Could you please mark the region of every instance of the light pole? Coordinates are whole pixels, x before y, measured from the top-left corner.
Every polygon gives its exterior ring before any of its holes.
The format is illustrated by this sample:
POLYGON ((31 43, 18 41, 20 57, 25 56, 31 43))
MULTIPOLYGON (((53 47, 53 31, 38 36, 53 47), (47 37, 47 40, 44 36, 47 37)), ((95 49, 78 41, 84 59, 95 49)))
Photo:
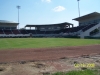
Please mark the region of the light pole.
MULTIPOLYGON (((17 6, 18 12, 18 24, 19 22, 19 12, 20 6, 19 5, 17 6)), ((19 23, 18 25, 18 30, 19 28, 19 23)))
POLYGON ((81 0, 77 0, 78 2, 78 6, 79 18, 80 16, 80 10, 79 1, 81 0))

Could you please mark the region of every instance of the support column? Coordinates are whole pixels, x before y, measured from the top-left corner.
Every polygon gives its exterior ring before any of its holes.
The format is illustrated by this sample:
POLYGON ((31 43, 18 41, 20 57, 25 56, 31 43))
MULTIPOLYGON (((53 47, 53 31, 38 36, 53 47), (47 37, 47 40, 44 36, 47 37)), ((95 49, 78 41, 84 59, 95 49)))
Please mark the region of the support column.
POLYGON ((73 29, 73 25, 72 23, 72 27, 73 29))
POLYGON ((30 29, 31 31, 31 26, 30 29))
POLYGON ((70 29, 70 24, 69 27, 70 29))

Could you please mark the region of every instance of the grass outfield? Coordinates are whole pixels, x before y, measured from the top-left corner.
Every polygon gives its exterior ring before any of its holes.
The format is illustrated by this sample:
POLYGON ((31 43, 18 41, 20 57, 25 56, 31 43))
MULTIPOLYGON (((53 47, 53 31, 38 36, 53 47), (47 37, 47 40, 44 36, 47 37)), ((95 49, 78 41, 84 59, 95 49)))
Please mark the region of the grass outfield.
POLYGON ((81 71, 71 71, 63 73, 64 72, 58 72, 51 75, 100 75, 100 73, 96 70, 85 70, 81 71))
POLYGON ((17 48, 42 48, 53 47, 57 47, 72 46, 76 46, 91 45, 100 44, 100 40, 98 39, 99 40, 95 39, 77 39, 63 38, 1 38, 0 41, 0 50, 4 49, 17 48))

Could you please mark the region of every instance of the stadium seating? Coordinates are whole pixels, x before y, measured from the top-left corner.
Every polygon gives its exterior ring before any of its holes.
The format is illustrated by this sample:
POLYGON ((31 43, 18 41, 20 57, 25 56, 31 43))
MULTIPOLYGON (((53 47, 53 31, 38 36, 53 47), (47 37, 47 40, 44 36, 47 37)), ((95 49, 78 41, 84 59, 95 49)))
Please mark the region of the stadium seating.
POLYGON ((0 29, 0 34, 4 34, 3 30, 0 29))
POLYGON ((20 30, 21 34, 27 34, 29 33, 25 30, 20 30))
POLYGON ((3 30, 5 34, 12 34, 12 31, 10 30, 3 30))
POLYGON ((53 34, 54 31, 46 31, 45 34, 53 34))
POLYGON ((19 30, 17 28, 16 30, 12 30, 13 34, 21 34, 19 30))
MULTIPOLYGON (((4 30, 0 29, 0 37, 3 37, 1 36, 6 37, 30 37, 30 32, 32 35, 32 37, 56 37, 67 36, 72 35, 72 36, 76 35, 78 31, 82 30, 83 32, 96 25, 97 24, 91 24, 89 25, 79 26, 71 28, 67 28, 58 30, 44 31, 38 30, 24 30, 26 29, 22 30, 14 29, 11 30, 7 29, 2 29, 4 30)), ((89 35, 95 34, 91 32, 91 34, 89 35)))
POLYGON ((82 29, 83 32, 96 25, 98 24, 92 24, 90 25, 89 25, 82 29))
POLYGON ((29 33, 36 34, 36 31, 34 30, 26 30, 26 33, 27 31, 29 35, 29 33))
POLYGON ((77 26, 79 27, 74 27, 69 30, 69 32, 72 32, 70 33, 75 32, 76 32, 80 30, 86 26, 77 26))
POLYGON ((57 30, 52 33, 56 34, 59 34, 60 32, 60 30, 57 30))
POLYGON ((65 29, 61 29, 60 32, 67 33, 69 33, 69 30, 72 28, 67 28, 65 29))
POLYGON ((45 31, 36 30, 36 32, 35 30, 36 34, 45 34, 45 31))

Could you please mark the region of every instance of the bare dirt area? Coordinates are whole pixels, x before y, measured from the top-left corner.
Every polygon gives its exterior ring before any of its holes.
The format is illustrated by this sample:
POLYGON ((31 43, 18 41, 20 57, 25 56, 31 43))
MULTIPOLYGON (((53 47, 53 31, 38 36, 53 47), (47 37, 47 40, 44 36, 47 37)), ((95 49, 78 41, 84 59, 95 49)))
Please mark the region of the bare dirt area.
POLYGON ((83 69, 80 67, 75 67, 74 64, 77 63, 90 63, 88 64, 94 63, 95 65, 96 66, 92 68, 98 68, 99 72, 100 70, 100 45, 92 45, 90 46, 86 46, 70 47, 65 47, 53 48, 49 48, 33 49, 22 49, 6 50, 1 50, 0 53, 0 75, 49 75, 47 74, 59 71, 63 71, 78 70, 83 69))

